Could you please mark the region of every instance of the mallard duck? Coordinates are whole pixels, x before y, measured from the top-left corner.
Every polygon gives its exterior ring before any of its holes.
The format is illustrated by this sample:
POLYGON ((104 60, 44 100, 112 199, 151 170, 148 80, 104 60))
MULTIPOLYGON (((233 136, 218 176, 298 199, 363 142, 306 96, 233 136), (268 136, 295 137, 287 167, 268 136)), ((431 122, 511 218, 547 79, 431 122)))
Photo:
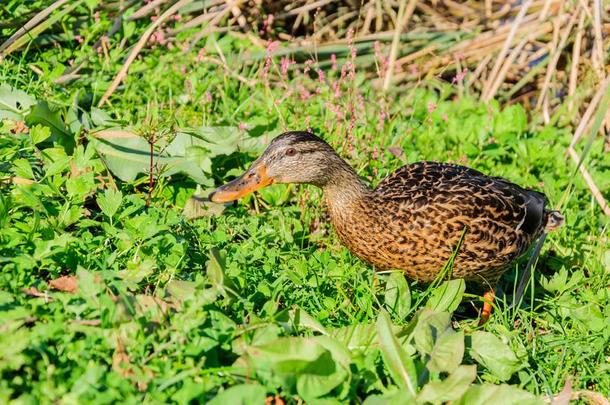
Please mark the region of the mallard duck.
POLYGON ((328 143, 311 133, 294 131, 281 134, 271 142, 265 151, 243 175, 215 190, 210 196, 212 202, 228 202, 273 183, 306 183, 322 188, 332 224, 342 242, 358 257, 381 270, 400 269, 410 278, 424 282, 432 282, 455 253, 450 278, 461 278, 484 287, 487 292, 482 316, 489 316, 494 286, 511 262, 523 255, 542 233, 559 227, 564 220, 560 213, 546 208, 547 200, 544 194, 525 189, 502 178, 488 176, 478 171, 459 165, 429 161, 413 163, 402 167, 386 177, 373 189, 363 182, 351 166, 342 159, 328 143))

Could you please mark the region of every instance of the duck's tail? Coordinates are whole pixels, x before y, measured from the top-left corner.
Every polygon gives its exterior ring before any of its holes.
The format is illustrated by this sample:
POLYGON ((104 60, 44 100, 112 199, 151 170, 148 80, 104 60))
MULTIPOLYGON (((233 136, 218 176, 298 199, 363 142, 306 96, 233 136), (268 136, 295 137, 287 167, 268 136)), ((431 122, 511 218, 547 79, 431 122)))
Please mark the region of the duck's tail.
POLYGON ((565 220, 564 216, 558 211, 554 210, 544 210, 544 222, 545 220, 544 228, 545 232, 548 232, 556 230, 564 224, 565 220))

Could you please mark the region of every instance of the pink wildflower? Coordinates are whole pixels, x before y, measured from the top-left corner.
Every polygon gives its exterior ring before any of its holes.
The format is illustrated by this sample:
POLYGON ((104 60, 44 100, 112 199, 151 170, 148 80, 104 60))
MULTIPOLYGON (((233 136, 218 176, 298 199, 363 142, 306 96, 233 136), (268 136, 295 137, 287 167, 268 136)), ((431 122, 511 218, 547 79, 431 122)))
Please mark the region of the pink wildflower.
POLYGON ((202 62, 204 60, 205 52, 205 48, 200 48, 197 55, 197 62, 202 62))
POLYGON ((289 59, 288 57, 284 56, 281 59, 280 66, 280 70, 282 75, 285 76, 287 75, 290 65, 294 63, 294 62, 289 59))
POLYGON ((458 72, 454 78, 452 80, 452 84, 454 84, 458 82, 460 82, 464 79, 468 72, 468 70, 469 69, 465 68, 460 72, 458 72))
POLYGON ((151 21, 154 22, 158 19, 158 16, 156 15, 152 15, 150 18, 151 21))
POLYGON ((83 43, 84 41, 83 37, 81 35, 77 35, 73 38, 79 43, 83 43))
POLYGON ((448 122, 448 117, 446 113, 443 113, 441 117, 443 121, 448 122))
POLYGON ((335 54, 333 53, 330 58, 331 60, 331 70, 333 70, 333 71, 337 69, 337 59, 335 54))
POLYGON ((247 129, 247 125, 245 123, 241 122, 238 125, 238 129, 242 131, 248 130, 247 129))
POLYGON ((175 14, 177 15, 173 15, 175 16, 173 17, 175 21, 180 21, 182 18, 183 17, 179 14, 175 14))
POLYGON ((212 95, 210 91, 206 91, 205 94, 205 99, 207 103, 211 103, 213 100, 213 99, 212 95))
POLYGON ((418 73, 418 68, 417 64, 410 64, 409 66, 409 70, 410 74, 415 75, 419 74, 418 73))
POLYGON ((280 42, 278 41, 269 41, 269 42, 266 49, 266 55, 265 64, 261 75, 264 80, 266 80, 271 66, 272 60, 272 55, 271 55, 277 47, 279 47, 280 42))
POLYGON ((427 106, 427 109, 429 113, 432 113, 437 107, 437 105, 435 103, 431 102, 429 102, 427 106))
POLYGON ((101 19, 100 18, 100 12, 98 11, 97 10, 94 14, 94 19, 95 23, 99 23, 101 19))
POLYGON ((388 61, 381 51, 380 41, 375 41, 374 46, 374 50, 375 58, 378 62, 377 74, 381 78, 385 77, 388 67, 388 61))

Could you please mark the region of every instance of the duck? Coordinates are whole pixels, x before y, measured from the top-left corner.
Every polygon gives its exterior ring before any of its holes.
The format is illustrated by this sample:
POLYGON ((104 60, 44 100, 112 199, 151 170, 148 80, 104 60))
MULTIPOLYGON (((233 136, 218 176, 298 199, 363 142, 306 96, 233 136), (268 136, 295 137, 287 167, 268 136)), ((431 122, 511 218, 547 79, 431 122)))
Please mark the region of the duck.
POLYGON ((322 189, 330 221, 340 240, 357 257, 374 266, 375 270, 400 270, 410 279, 429 284, 440 277, 463 278, 468 285, 473 284, 484 291, 481 324, 491 315, 495 287, 501 276, 513 262, 525 254, 542 234, 556 229, 563 224, 564 218, 559 211, 547 208, 548 200, 543 193, 523 188, 503 178, 489 176, 471 168, 455 164, 430 161, 415 162, 399 168, 379 182, 375 188, 370 187, 342 157, 323 139, 307 131, 290 131, 275 137, 264 151, 241 176, 215 189, 209 196, 210 201, 217 203, 231 202, 270 184, 311 184, 322 189))

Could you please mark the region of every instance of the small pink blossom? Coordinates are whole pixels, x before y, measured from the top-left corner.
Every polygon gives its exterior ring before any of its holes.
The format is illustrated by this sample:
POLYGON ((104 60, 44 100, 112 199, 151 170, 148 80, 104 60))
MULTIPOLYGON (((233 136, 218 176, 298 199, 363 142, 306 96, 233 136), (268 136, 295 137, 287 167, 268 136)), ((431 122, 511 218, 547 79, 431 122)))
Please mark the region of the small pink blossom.
POLYGON ((432 113, 437 107, 437 105, 433 102, 429 102, 427 106, 427 109, 429 113, 432 113))
POLYGON ((205 48, 200 48, 197 55, 197 62, 202 62, 204 60, 205 54, 205 48))
POLYGON ((79 43, 83 43, 84 41, 83 37, 81 35, 77 35, 73 38, 79 43))
POLYGON ((207 103, 211 103, 213 100, 213 99, 212 95, 210 91, 206 91, 205 94, 205 99, 207 103))
POLYGON ((280 64, 280 70, 282 75, 285 76, 287 75, 290 65, 296 63, 289 58, 285 56, 284 55, 281 59, 280 64))
POLYGON ((100 12, 98 11, 97 10, 94 14, 94 19, 95 23, 99 23, 101 19, 100 18, 100 12))
POLYGON ((335 54, 334 53, 330 55, 331 65, 331 70, 333 70, 333 71, 337 69, 337 59, 335 54))
POLYGON ((443 121, 448 122, 448 117, 446 113, 443 113, 441 117, 443 121))
POLYGON ((377 160, 378 158, 378 150, 376 146, 373 147, 372 158, 373 160, 377 160))
POLYGON ((409 68, 409 70, 410 74, 414 75, 418 75, 418 68, 417 64, 410 64, 408 68, 409 68))
POLYGON ((266 80, 272 63, 272 56, 271 54, 279 47, 280 43, 279 41, 269 41, 266 48, 266 55, 265 64, 262 71, 261 75, 264 80, 266 80))
POLYGON ((158 19, 158 16, 156 15, 152 15, 150 18, 151 21, 154 22, 158 19))
POLYGON ((182 74, 186 74, 187 70, 186 66, 185 65, 181 65, 180 70, 182 74))
POLYGON ((310 92, 301 84, 300 83, 297 87, 298 90, 300 94, 300 98, 303 102, 304 101, 308 100, 312 96, 310 92))
POLYGON ((238 125, 238 129, 242 131, 248 130, 247 129, 247 125, 245 123, 241 122, 238 125))
POLYGON ((460 72, 458 72, 454 78, 452 80, 452 84, 454 84, 458 82, 460 82, 464 79, 468 72, 468 70, 469 69, 465 68, 460 72))
POLYGON ((173 17, 175 21, 180 21, 182 18, 183 17, 179 14, 175 14, 177 15, 173 15, 175 16, 173 17))
POLYGON ((377 73, 380 78, 384 78, 386 74, 388 69, 388 61, 386 57, 382 54, 380 43, 379 41, 375 41, 374 46, 374 50, 375 58, 378 62, 377 73))

